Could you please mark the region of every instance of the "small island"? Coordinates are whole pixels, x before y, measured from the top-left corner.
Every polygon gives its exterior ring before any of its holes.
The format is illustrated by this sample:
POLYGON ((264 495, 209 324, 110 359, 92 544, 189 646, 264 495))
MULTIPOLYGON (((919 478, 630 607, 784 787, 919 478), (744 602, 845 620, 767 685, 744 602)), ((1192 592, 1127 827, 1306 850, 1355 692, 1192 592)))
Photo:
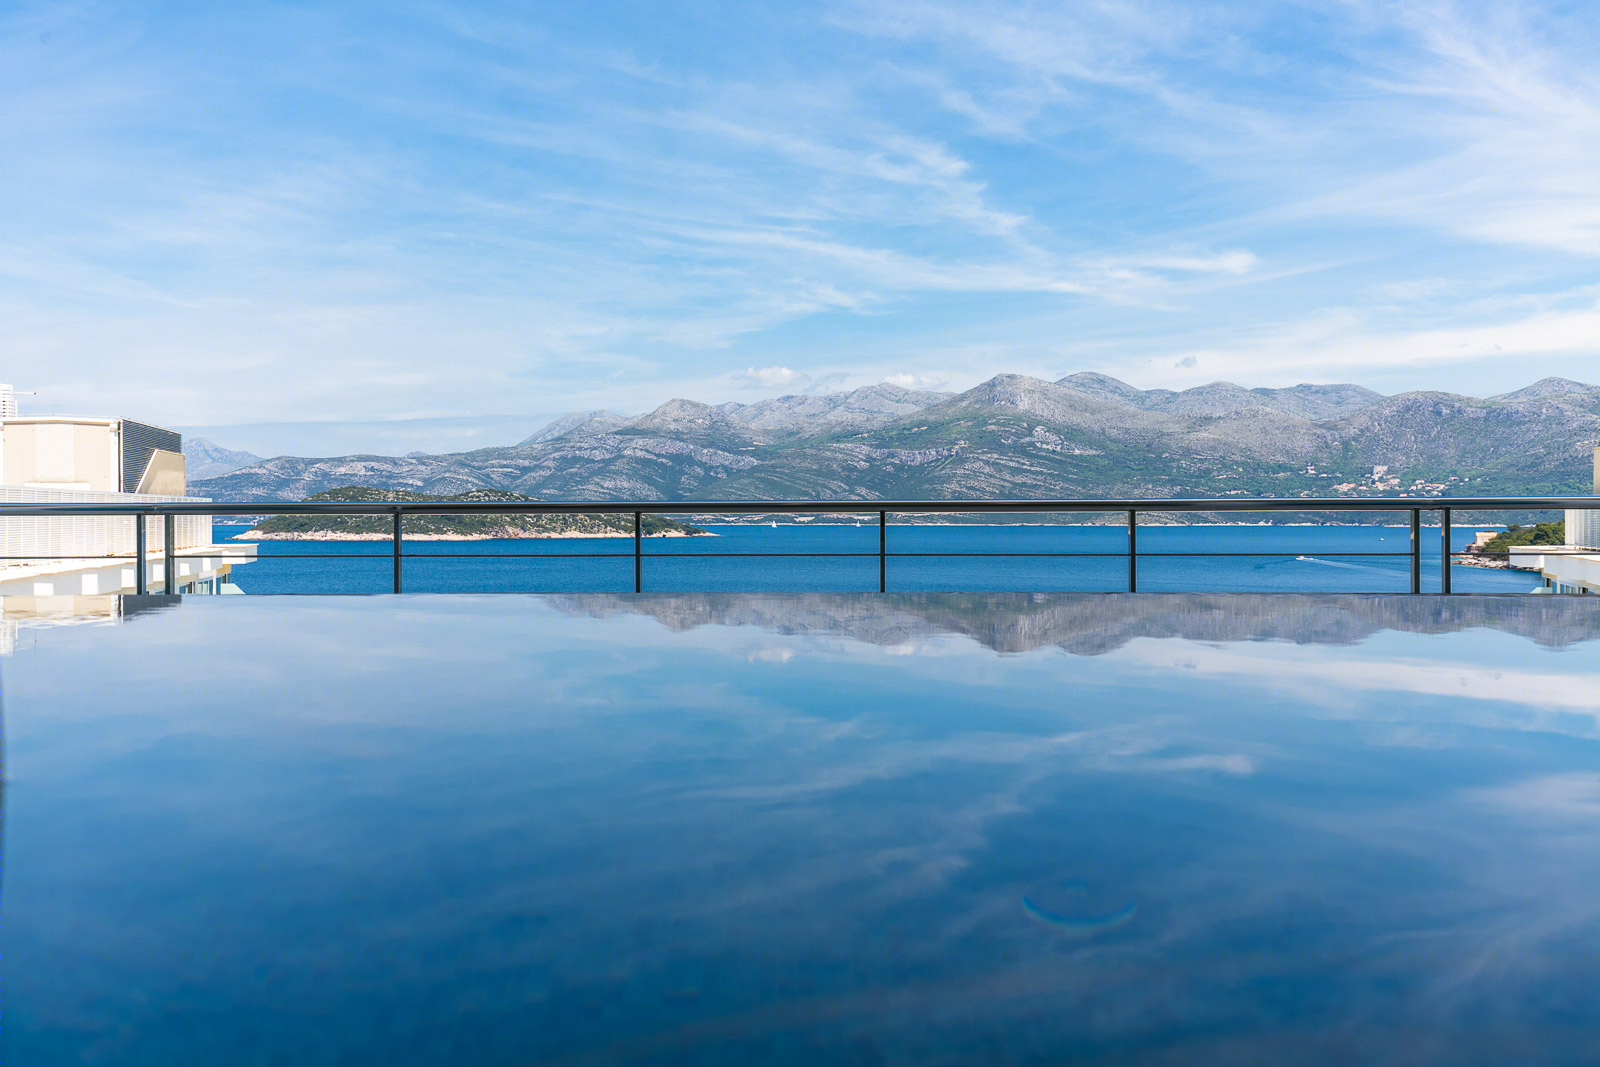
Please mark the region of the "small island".
MULTIPOLYGON (((633 537, 633 517, 619 514, 575 514, 484 513, 478 514, 408 515, 401 520, 403 537, 420 540, 477 540, 500 539, 633 537)), ((389 540, 392 535, 392 517, 385 515, 338 515, 312 514, 271 516, 233 539, 242 540, 389 540)), ((345 486, 307 496, 306 502, 489 502, 518 501, 537 502, 537 498, 500 490, 476 489, 453 495, 435 495, 365 486, 345 486)), ((709 535, 705 529, 647 513, 641 520, 641 534, 652 537, 709 535)))

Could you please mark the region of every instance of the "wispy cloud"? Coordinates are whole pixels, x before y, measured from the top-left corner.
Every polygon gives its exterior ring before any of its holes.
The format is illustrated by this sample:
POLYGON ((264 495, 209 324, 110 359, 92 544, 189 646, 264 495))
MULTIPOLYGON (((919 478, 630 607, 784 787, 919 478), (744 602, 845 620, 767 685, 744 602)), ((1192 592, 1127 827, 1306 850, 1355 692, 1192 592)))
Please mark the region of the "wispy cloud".
POLYGON ((738 380, 765 389, 780 389, 787 388, 806 381, 807 377, 787 367, 776 366, 759 369, 752 367, 733 376, 738 380))
MULTIPOLYGON (((1415 330, 1379 330, 1349 314, 1329 316, 1234 339, 1227 347, 1176 349, 1182 368, 1194 368, 1196 378, 1234 377, 1243 380, 1277 380, 1296 373, 1360 377, 1375 370, 1447 368, 1476 362, 1549 357, 1590 360, 1600 344, 1600 304, 1580 309, 1542 311, 1513 318, 1498 316, 1494 323, 1415 330)), ((1457 391, 1451 382, 1440 377, 1437 388, 1449 392, 1457 391)))
POLYGON ((766 387, 755 368, 785 368, 797 377, 772 389, 863 383, 897 373, 961 388, 999 371, 1058 373, 1088 365, 1116 373, 1361 378, 1390 389, 1434 384, 1447 366, 1488 394, 1521 385, 1492 355, 1518 352, 1517 378, 1562 372, 1596 344, 1592 307, 1570 300, 1600 249, 1600 77, 1590 68, 1600 32, 1581 12, 1542 4, 1190 3, 1004 4, 843 0, 825 9, 705 11, 678 5, 567 18, 476 3, 369 10, 262 8, 245 12, 101 7, 37 1, 0 13, 0 117, 1 275, 8 375, 58 406, 123 411, 170 423, 278 424, 285 412, 340 422, 525 413, 530 426, 567 408, 650 407, 671 394, 766 387), (195 365, 227 373, 228 390, 190 382, 195 365))

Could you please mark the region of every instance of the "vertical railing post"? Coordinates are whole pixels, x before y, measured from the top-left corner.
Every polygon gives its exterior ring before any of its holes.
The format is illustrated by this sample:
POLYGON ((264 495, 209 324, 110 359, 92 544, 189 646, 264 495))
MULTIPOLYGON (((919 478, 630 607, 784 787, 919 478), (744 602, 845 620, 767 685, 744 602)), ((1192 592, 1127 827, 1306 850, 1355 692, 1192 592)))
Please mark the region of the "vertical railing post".
POLYGON ((634 527, 633 531, 634 549, 634 593, 642 593, 642 513, 637 510, 634 514, 634 527))
POLYGON ((403 547, 402 522, 402 512, 397 507, 392 516, 392 591, 397 594, 401 593, 403 588, 402 565, 403 547))
POLYGON ((879 593, 886 592, 886 561, 887 557, 886 548, 886 511, 880 510, 879 515, 879 593))
POLYGON ((135 550, 136 562, 135 593, 140 596, 149 595, 148 576, 147 514, 141 513, 135 516, 135 550))
POLYGON ((1137 592, 1137 514, 1135 510, 1128 510, 1127 515, 1128 553, 1128 589, 1130 593, 1137 592))
POLYGON ((1410 512, 1410 590, 1412 594, 1420 594, 1422 573, 1421 550, 1421 514, 1420 509, 1413 508, 1410 512))
POLYGON ((1452 593, 1451 580, 1452 549, 1451 542, 1452 538, 1451 523, 1452 514, 1450 507, 1441 508, 1441 593, 1448 594, 1452 593))
POLYGON ((175 516, 169 513, 164 516, 163 573, 164 586, 162 591, 166 595, 176 595, 175 539, 175 516))

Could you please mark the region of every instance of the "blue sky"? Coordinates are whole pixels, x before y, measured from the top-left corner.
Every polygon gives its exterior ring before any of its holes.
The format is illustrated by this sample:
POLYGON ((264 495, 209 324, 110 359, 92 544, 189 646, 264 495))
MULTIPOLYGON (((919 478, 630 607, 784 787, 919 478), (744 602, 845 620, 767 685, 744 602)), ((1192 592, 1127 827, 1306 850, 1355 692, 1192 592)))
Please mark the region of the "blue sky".
POLYGON ((0 17, 0 377, 25 390, 24 410, 130 414, 264 453, 437 450, 510 443, 561 412, 600 407, 639 413, 674 395, 715 402, 890 382, 960 390, 1002 371, 1052 378, 1087 368, 1147 387, 1350 380, 1387 392, 1423 387, 1493 395, 1552 373, 1600 382, 1600 20, 1589 3, 914 3, 730 4, 660 0, 637 4, 7 3, 0 17))

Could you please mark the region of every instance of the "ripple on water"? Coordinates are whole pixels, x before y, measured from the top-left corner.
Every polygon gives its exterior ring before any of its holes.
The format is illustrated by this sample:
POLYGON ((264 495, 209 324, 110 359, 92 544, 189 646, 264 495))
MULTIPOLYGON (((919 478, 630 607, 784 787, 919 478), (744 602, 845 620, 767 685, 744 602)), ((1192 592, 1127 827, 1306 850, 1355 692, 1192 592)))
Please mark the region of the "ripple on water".
POLYGON ((1120 893, 1078 877, 1061 877, 1044 880, 1030 887, 1022 898, 1023 907, 1029 916, 1054 928, 1076 936, 1087 936, 1122 927, 1131 922, 1137 914, 1137 902, 1120 893))

